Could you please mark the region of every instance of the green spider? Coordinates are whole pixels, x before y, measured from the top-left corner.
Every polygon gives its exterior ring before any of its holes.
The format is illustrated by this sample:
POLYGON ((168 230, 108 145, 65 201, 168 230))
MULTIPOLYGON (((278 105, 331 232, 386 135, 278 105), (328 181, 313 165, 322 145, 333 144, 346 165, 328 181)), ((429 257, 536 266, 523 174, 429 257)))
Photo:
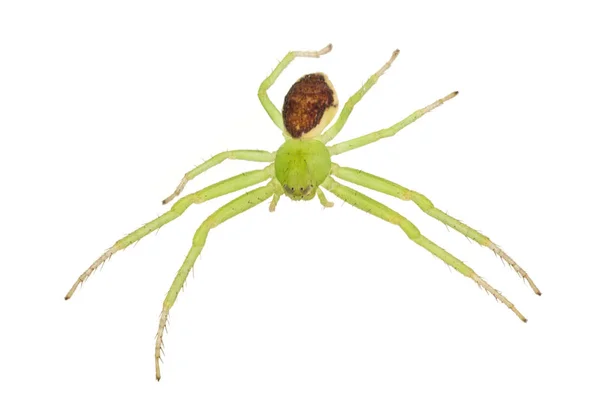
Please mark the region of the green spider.
POLYGON ((403 128, 458 94, 454 92, 417 111, 388 128, 331 146, 326 146, 342 129, 355 106, 391 65, 400 52, 396 49, 387 63, 368 79, 366 83, 346 102, 336 122, 323 133, 336 114, 338 103, 335 91, 327 76, 322 73, 308 74, 298 80, 287 93, 281 113, 268 98, 267 91, 287 66, 297 57, 317 58, 331 51, 331 44, 319 51, 290 51, 258 88, 258 97, 269 116, 284 135, 285 141, 276 152, 257 150, 235 150, 221 153, 186 173, 173 194, 163 200, 163 204, 170 202, 182 192, 187 182, 227 159, 234 159, 270 163, 266 168, 239 174, 181 198, 165 213, 119 240, 93 263, 77 280, 64 298, 69 299, 75 291, 95 270, 112 256, 178 217, 191 205, 201 203, 269 180, 266 185, 250 191, 222 206, 202 223, 193 237, 193 243, 164 300, 156 337, 155 352, 156 379, 160 380, 160 366, 163 338, 169 312, 205 244, 209 231, 229 219, 271 198, 269 210, 274 211, 282 193, 294 200, 310 200, 317 196, 321 204, 327 208, 334 205, 326 199, 321 187, 353 206, 400 227, 410 239, 476 283, 515 313, 524 322, 528 321, 506 298, 461 261, 422 235, 415 225, 397 212, 359 192, 336 181, 334 177, 417 204, 422 211, 480 244, 487 247, 509 264, 531 287, 536 294, 542 295, 527 273, 489 238, 436 208, 431 201, 421 194, 372 174, 332 163, 331 157, 375 142, 394 135, 403 128))

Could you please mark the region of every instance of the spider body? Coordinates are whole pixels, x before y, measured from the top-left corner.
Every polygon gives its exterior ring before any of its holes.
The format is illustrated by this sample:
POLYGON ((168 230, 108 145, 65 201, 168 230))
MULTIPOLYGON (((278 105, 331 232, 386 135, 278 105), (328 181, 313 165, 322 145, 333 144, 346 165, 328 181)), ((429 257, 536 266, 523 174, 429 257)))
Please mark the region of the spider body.
POLYGON ((290 51, 259 87, 258 97, 268 115, 283 134, 285 141, 276 152, 260 150, 234 150, 220 153, 186 173, 173 194, 162 201, 164 205, 181 194, 187 182, 209 169, 228 159, 235 159, 269 163, 265 168, 253 170, 224 180, 182 197, 168 211, 119 240, 95 261, 75 282, 65 297, 69 299, 81 283, 114 254, 124 249, 180 216, 191 206, 268 181, 262 186, 246 192, 218 209, 201 224, 193 237, 191 246, 165 297, 159 321, 154 352, 156 379, 160 379, 160 363, 164 333, 169 313, 206 242, 209 232, 217 226, 271 198, 269 210, 274 212, 282 193, 293 200, 312 200, 316 195, 323 206, 332 207, 321 188, 325 189, 349 204, 398 227, 412 241, 444 262, 491 294, 525 322, 525 318, 511 302, 479 276, 473 269, 423 235, 416 226, 396 211, 354 189, 340 183, 338 179, 380 192, 404 201, 412 201, 428 215, 492 251, 502 259, 528 283, 536 294, 541 294, 527 273, 495 243, 481 233, 440 210, 424 195, 395 183, 360 170, 341 166, 331 161, 332 157, 364 146, 392 136, 430 111, 456 96, 458 92, 454 92, 415 112, 392 126, 333 145, 327 145, 342 129, 355 106, 390 66, 399 53, 394 51, 389 61, 366 81, 364 85, 346 102, 337 120, 325 131, 337 112, 338 102, 334 87, 323 73, 305 75, 296 82, 285 97, 282 113, 269 99, 267 91, 291 61, 299 57, 319 57, 331 51, 331 44, 320 51, 290 51))

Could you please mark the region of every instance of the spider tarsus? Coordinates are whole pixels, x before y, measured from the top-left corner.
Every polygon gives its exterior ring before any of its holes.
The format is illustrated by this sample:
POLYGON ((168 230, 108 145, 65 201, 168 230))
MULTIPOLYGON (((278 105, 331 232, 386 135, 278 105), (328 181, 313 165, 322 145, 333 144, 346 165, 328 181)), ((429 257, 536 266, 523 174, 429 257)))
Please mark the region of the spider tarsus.
POLYGON ((178 185, 174 192, 162 201, 163 206, 164 205, 170 202, 175 198, 180 195, 184 188, 187 183, 192 178, 188 178, 188 174, 187 173, 178 185))
POLYGON ((319 56, 329 53, 332 49, 332 44, 330 43, 322 49, 317 52, 319 56))
POLYGON ((519 318, 522 322, 527 323, 528 321, 528 319, 521 314, 521 313, 517 311, 518 312, 515 312, 519 318))
POLYGON ((163 200, 162 201, 162 205, 165 205, 171 201, 176 197, 176 194, 173 194, 163 200))
POLYGON ((81 282, 78 280, 69 291, 65 296, 65 300, 69 300, 72 297, 76 290, 79 286, 82 281, 81 282))
POLYGON ((486 247, 490 248, 502 261, 507 263, 519 276, 527 282, 533 291, 536 295, 541 296, 541 292, 535 284, 529 275, 510 257, 497 245, 490 241, 486 245, 486 247))
POLYGON ((507 298, 503 296, 501 292, 494 288, 490 285, 482 278, 480 276, 473 272, 470 278, 474 280, 478 286, 482 289, 487 293, 492 295, 495 299, 497 301, 502 303, 506 306, 523 322, 527 322, 527 320, 524 316, 507 298))
POLYGON ((374 75, 378 77, 382 76, 385 71, 390 68, 390 67, 399 54, 400 50, 396 48, 392 54, 392 55, 389 60, 385 63, 383 67, 380 68, 374 75))
POLYGON ((156 337, 155 350, 155 364, 156 378, 158 382, 161 376, 160 371, 160 361, 162 360, 161 353, 164 354, 164 349, 163 351, 164 345, 163 336, 167 329, 166 326, 168 322, 168 313, 167 315, 164 310, 161 313, 159 321, 159 326, 156 337))
POLYGON ((326 46, 320 50, 316 51, 296 51, 292 53, 294 53, 296 57, 306 57, 319 58, 319 57, 328 53, 332 50, 332 45, 331 43, 326 46))

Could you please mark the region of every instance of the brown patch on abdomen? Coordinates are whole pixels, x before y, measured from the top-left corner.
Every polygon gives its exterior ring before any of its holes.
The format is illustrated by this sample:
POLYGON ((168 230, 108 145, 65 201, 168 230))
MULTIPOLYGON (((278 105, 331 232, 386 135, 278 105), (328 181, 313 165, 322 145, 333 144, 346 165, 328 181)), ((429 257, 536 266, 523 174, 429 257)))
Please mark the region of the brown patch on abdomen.
POLYGON ((334 105, 334 93, 327 83, 323 74, 315 73, 306 75, 292 85, 285 98, 282 113, 285 128, 292 137, 297 138, 308 132, 319 124, 325 111, 330 107, 334 105))

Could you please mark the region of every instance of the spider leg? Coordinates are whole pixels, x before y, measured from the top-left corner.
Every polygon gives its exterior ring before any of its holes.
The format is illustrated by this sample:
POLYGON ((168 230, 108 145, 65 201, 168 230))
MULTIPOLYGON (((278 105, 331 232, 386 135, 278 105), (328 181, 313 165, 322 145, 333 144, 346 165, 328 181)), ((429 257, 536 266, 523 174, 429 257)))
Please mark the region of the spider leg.
POLYGON ((318 188, 317 189, 317 195, 320 202, 323 207, 328 208, 333 207, 334 205, 334 203, 327 200, 327 199, 324 193, 321 189, 320 187, 318 188))
POLYGON ((436 208, 430 200, 423 195, 380 177, 361 171, 351 168, 344 167, 334 164, 332 168, 332 175, 347 181, 400 199, 414 202, 422 211, 446 225, 461 233, 467 237, 490 249, 502 259, 508 263, 522 278, 526 280, 536 294, 541 295, 541 293, 530 277, 518 264, 486 236, 474 229, 436 208))
POLYGON ((269 210, 270 212, 274 212, 280 199, 280 198, 284 191, 281 185, 278 181, 274 180, 273 179, 272 183, 275 187, 273 195, 272 200, 269 206, 269 210))
POLYGON ((366 82, 357 92, 348 99, 335 123, 324 133, 320 139, 324 144, 332 140, 341 130, 347 121, 354 107, 375 84, 384 72, 388 69, 399 54, 399 50, 395 50, 389 60, 374 74, 366 82))
POLYGON ((219 182, 209 186, 199 191, 183 197, 174 204, 169 211, 168 211, 119 240, 95 261, 76 281, 65 297, 65 301, 71 298, 78 286, 84 282, 94 271, 111 257, 115 253, 126 248, 156 230, 180 216, 191 204, 204 202, 220 196, 240 190, 259 183, 263 182, 273 176, 273 164, 264 169, 247 172, 219 182))
POLYGON ((258 91, 258 97, 265 110, 274 123, 281 131, 285 131, 281 113, 277 107, 272 102, 268 96, 267 91, 274 83, 283 71, 295 58, 300 57, 318 58, 319 57, 330 52, 332 48, 332 44, 330 44, 318 51, 292 51, 288 53, 272 72, 261 84, 258 91))
POLYGON ((250 209, 266 200, 275 193, 275 187, 271 182, 265 186, 253 190, 236 198, 220 208, 206 219, 200 226, 193 237, 193 243, 182 265, 177 273, 164 301, 156 337, 155 352, 155 359, 156 379, 160 380, 161 377, 159 364, 161 351, 163 343, 163 337, 169 311, 172 307, 188 275, 204 246, 209 231, 229 219, 250 209))
POLYGON ((261 150, 235 150, 223 152, 218 154, 186 173, 173 193, 162 201, 162 204, 167 204, 180 194, 188 182, 200 174, 228 159, 261 162, 270 162, 274 161, 275 153, 261 150))
POLYGON ((269 206, 269 210, 270 212, 274 212, 276 209, 276 208, 281 196, 282 195, 278 193, 274 193, 272 199, 272 200, 269 206))
POLYGON ((414 112, 399 122, 385 129, 374 132, 328 147, 331 155, 337 155, 372 143, 384 138, 390 137, 394 135, 399 131, 408 125, 414 122, 425 114, 440 106, 445 102, 455 97, 458 93, 457 90, 427 106, 414 112))
POLYGON ((411 240, 431 253, 465 276, 471 279, 489 293, 493 295, 496 299, 504 304, 518 316, 523 322, 527 322, 526 318, 521 314, 511 302, 507 300, 504 296, 485 281, 470 268, 461 261, 422 235, 415 225, 398 213, 373 199, 353 189, 343 185, 328 177, 322 185, 326 189, 341 199, 355 207, 400 227, 411 240))

